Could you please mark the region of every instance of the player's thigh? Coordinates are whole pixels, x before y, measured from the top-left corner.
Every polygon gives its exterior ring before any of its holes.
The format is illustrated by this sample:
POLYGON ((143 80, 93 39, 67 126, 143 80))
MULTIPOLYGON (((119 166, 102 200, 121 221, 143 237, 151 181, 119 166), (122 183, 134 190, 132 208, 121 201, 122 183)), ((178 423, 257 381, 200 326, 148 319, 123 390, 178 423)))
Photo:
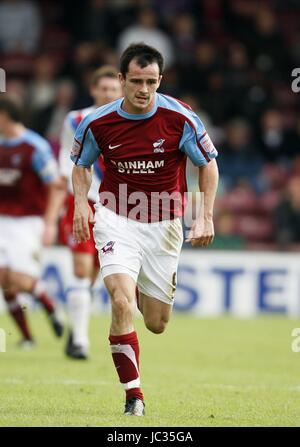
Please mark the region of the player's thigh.
POLYGON ((94 255, 88 252, 81 252, 77 251, 72 253, 73 257, 73 268, 75 276, 79 278, 92 278, 94 270, 94 255))
POLYGON ((138 279, 138 287, 141 294, 155 299, 168 305, 173 305, 177 282, 177 271, 182 242, 183 238, 182 233, 182 229, 180 221, 170 221, 161 223, 161 225, 149 229, 143 248, 144 253, 142 267, 138 279))
POLYGON ((8 283, 10 288, 17 292, 25 292, 29 293, 31 292, 34 285, 36 279, 32 276, 29 274, 24 273, 10 270, 8 274, 8 283))
POLYGON ((99 254, 101 273, 104 280, 106 276, 114 274, 126 274, 136 282, 141 267, 142 255, 140 244, 140 239, 134 223, 123 217, 118 215, 102 206, 97 206, 95 216, 95 223, 93 231, 95 243, 99 254))

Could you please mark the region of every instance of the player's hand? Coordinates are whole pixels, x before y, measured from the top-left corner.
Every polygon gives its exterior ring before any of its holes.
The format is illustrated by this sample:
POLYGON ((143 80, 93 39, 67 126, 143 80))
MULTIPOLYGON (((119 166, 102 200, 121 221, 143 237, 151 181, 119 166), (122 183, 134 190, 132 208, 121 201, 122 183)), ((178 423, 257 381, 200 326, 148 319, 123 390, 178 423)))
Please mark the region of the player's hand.
POLYGON ((201 218, 194 221, 190 231, 187 238, 185 242, 189 243, 193 246, 205 247, 209 245, 213 241, 214 237, 214 227, 212 219, 207 219, 201 218))
POLYGON ((46 220, 45 224, 44 231, 42 239, 42 242, 44 246, 48 246, 52 245, 56 242, 57 234, 57 226, 55 222, 47 222, 46 220))
POLYGON ((90 231, 89 224, 94 224, 95 222, 93 213, 87 201, 79 204, 75 204, 73 222, 73 233, 74 237, 77 242, 87 242, 90 238, 90 231))

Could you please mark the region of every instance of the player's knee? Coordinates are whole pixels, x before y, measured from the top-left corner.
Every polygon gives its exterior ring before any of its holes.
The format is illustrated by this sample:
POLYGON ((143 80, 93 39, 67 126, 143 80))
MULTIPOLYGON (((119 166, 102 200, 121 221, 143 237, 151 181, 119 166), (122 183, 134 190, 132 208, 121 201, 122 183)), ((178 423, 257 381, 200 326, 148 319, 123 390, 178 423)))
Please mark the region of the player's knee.
POLYGON ((8 283, 17 291, 15 292, 20 292, 31 293, 33 287, 35 282, 35 280, 32 276, 25 274, 20 273, 11 271, 9 271, 8 278, 8 283))
POLYGON ((161 319, 157 321, 150 320, 146 321, 145 320, 145 324, 147 328, 147 329, 156 334, 160 334, 164 332, 166 328, 167 324, 167 321, 161 319))
POLYGON ((122 296, 115 296, 112 300, 112 311, 114 318, 116 318, 122 320, 127 317, 131 314, 131 310, 130 305, 125 295, 122 296))
POLYGON ((74 274, 77 278, 81 279, 88 278, 91 276, 91 269, 83 262, 75 262, 74 265, 74 274))
POLYGON ((77 277, 75 278, 81 279, 88 278, 89 276, 84 267, 80 265, 81 266, 78 266, 74 267, 74 275, 77 277))

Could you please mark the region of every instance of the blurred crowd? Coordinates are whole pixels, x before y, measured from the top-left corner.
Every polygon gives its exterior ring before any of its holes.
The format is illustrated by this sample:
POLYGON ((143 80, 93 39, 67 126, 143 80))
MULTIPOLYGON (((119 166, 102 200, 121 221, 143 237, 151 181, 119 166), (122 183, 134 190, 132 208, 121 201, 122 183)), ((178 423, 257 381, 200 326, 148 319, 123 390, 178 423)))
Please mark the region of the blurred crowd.
MULTIPOLYGON (((119 54, 131 42, 145 41, 161 51, 165 59, 165 72, 160 91, 179 98, 190 105, 203 121, 219 152, 218 162, 221 176, 215 215, 217 237, 212 248, 225 249, 300 250, 300 94, 292 91, 292 70, 300 65, 300 2, 296 0, 108 0, 76 0, 64 3, 56 1, 2 0, 0 4, 0 64, 7 72, 7 94, 22 107, 25 124, 45 136, 57 154, 63 118, 70 109, 85 107, 91 104, 88 87, 92 71, 104 63, 118 65, 119 54)), ((188 178, 191 189, 196 189, 196 170, 188 166, 188 178)))

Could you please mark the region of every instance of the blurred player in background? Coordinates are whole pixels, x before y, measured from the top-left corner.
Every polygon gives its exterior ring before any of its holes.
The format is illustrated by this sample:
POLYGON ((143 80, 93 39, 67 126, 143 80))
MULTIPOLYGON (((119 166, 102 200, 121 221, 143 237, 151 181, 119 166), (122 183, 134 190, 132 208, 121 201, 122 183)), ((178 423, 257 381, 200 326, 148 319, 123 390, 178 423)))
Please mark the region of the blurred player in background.
POLYGON ((57 317, 52 299, 48 296, 45 283, 39 278, 40 272, 40 260, 42 245, 52 244, 56 236, 56 217, 52 215, 52 202, 55 198, 55 191, 59 181, 58 167, 48 142, 36 133, 24 127, 21 121, 18 109, 15 104, 6 99, 0 99, 0 285, 10 313, 18 326, 22 334, 21 346, 32 346, 34 342, 27 323, 26 316, 17 299, 17 294, 23 292, 31 294, 45 309, 56 335, 60 337, 63 332, 63 327, 57 317))
MULTIPOLYGON (((73 258, 73 278, 66 290, 67 307, 70 325, 70 333, 65 351, 68 356, 75 359, 87 359, 89 347, 88 327, 91 302, 91 287, 95 280, 99 271, 98 253, 93 238, 86 242, 77 243, 74 239, 73 230, 74 199, 71 176, 73 164, 70 158, 70 148, 72 147, 75 131, 81 120, 97 108, 114 100, 121 96, 121 87, 116 69, 111 66, 103 66, 93 73, 91 81, 90 93, 94 101, 94 106, 80 110, 69 112, 64 121, 59 156, 59 169, 64 186, 63 193, 58 192, 56 208, 58 213, 67 194, 65 210, 60 223, 61 242, 70 248, 73 258)), ((94 162, 92 184, 88 194, 89 202, 91 206, 96 202, 100 183, 103 175, 103 166, 101 160, 94 162)))
POLYGON ((72 159, 76 164, 73 169, 73 182, 75 198, 74 223, 74 234, 77 240, 84 242, 90 239, 90 224, 95 221, 94 234, 99 254, 102 275, 111 298, 112 308, 112 320, 109 338, 113 360, 120 380, 126 392, 125 415, 144 416, 144 399, 140 384, 139 363, 139 341, 133 325, 136 291, 138 286, 138 306, 143 316, 146 327, 155 334, 162 333, 165 329, 171 314, 176 286, 176 275, 183 238, 180 218, 183 211, 183 198, 186 187, 185 169, 187 157, 199 168, 199 188, 204 194, 203 213, 194 222, 187 240, 194 246, 208 246, 214 238, 213 207, 218 181, 218 169, 215 159, 217 152, 201 121, 188 105, 168 96, 156 93, 161 81, 163 68, 163 58, 157 50, 142 43, 130 45, 121 57, 120 81, 124 91, 124 97, 98 109, 83 120, 77 129, 72 150, 72 159), (101 154, 104 160, 105 175, 100 187, 100 202, 96 207, 95 219, 87 198, 91 182, 90 168, 101 154), (153 208, 152 195, 156 193, 180 196, 181 202, 177 208, 171 200, 166 207, 161 200, 153 208))

